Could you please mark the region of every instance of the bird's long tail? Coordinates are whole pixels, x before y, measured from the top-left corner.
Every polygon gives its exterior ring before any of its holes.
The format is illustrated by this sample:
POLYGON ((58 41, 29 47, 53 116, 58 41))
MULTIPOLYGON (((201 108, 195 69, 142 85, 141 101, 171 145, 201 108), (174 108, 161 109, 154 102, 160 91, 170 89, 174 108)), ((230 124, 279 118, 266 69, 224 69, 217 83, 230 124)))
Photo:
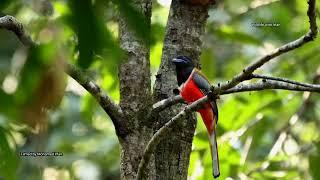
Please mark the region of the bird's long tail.
POLYGON ((213 173, 214 178, 216 178, 220 176, 220 172, 219 161, 218 151, 216 137, 215 131, 214 129, 210 136, 210 146, 212 159, 213 173))

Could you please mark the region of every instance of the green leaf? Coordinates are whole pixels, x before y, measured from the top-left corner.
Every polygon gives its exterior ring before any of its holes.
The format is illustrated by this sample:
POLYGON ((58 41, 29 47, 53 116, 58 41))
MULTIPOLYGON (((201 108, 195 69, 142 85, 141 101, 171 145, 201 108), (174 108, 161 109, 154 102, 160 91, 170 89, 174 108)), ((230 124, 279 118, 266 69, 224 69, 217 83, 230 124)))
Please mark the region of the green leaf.
POLYGON ((2 91, 2 89, 0 89, 0 100, 1 98, 0 105, 0 113, 2 113, 7 116, 13 118, 15 117, 16 113, 16 104, 14 103, 14 99, 12 95, 9 95, 2 91))
MULTIPOLYGON (((69 0, 69 7, 72 13, 66 18, 70 24, 77 36, 78 40, 78 44, 77 49, 79 52, 79 57, 77 62, 80 67, 84 69, 88 68, 95 59, 94 56, 103 54, 108 57, 112 57, 114 60, 118 60, 121 53, 119 48, 113 39, 112 35, 109 31, 105 26, 103 17, 103 13, 97 10, 91 0, 80 0, 82 1, 74 0, 69 0)), ((114 61, 115 64, 118 61, 114 61)), ((95 3, 100 2, 99 0, 95 3)))
POLYGON ((0 5, 0 12, 2 12, 2 10, 6 9, 9 5, 14 3, 16 1, 14 0, 1 0, 0 5))
POLYGON ((320 143, 318 142, 316 146, 317 146, 317 153, 315 153, 309 156, 309 163, 311 174, 314 179, 316 179, 320 177, 320 173, 319 169, 320 165, 320 143))
POLYGON ((10 147, 7 136, 8 131, 0 126, 0 160, 1 158, 0 165, 0 178, 2 177, 7 180, 15 180, 16 178, 16 174, 17 168, 18 158, 14 150, 10 147))

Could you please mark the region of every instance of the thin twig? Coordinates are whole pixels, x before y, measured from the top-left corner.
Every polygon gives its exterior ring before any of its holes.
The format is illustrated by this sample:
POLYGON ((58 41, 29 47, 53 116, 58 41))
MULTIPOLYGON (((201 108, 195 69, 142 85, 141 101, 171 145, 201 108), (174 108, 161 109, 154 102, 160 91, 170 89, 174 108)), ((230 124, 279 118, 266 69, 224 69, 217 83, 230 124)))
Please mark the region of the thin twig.
POLYGON ((253 74, 252 73, 251 78, 263 79, 267 80, 266 79, 277 81, 284 82, 292 84, 300 85, 301 86, 313 88, 316 85, 312 84, 305 83, 294 81, 289 79, 277 77, 266 76, 264 75, 253 74))
MULTIPOLYGON (((122 111, 120 107, 112 101, 112 99, 104 92, 101 89, 97 84, 95 84, 93 80, 82 71, 75 66, 70 64, 66 63, 65 67, 65 71, 68 75, 74 79, 81 85, 89 92, 94 96, 101 106, 110 117, 114 124, 116 129, 117 133, 126 133, 122 126, 121 128, 122 111)), ((9 15, 5 15, 7 16, 0 17, 0 29, 5 29, 14 32, 19 39, 23 44, 24 46, 29 47, 37 46, 38 45, 34 42, 26 31, 22 23, 18 21, 15 17, 9 15)))
POLYGON ((262 81, 257 83, 249 84, 243 84, 237 85, 237 86, 227 90, 226 90, 220 93, 223 94, 230 94, 239 92, 254 91, 258 91, 270 89, 279 89, 295 91, 303 91, 316 92, 320 93, 320 85, 309 84, 309 86, 308 87, 290 83, 278 81, 270 80, 264 80, 262 81))

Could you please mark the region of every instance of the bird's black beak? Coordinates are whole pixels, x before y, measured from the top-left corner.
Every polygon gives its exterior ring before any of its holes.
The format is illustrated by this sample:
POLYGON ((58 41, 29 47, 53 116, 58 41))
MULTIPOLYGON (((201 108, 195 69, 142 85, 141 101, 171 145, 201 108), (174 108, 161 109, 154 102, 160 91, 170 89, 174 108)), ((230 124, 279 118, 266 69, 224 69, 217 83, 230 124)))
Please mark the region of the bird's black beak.
POLYGON ((183 60, 175 58, 173 58, 172 61, 174 63, 179 63, 183 62, 183 60))

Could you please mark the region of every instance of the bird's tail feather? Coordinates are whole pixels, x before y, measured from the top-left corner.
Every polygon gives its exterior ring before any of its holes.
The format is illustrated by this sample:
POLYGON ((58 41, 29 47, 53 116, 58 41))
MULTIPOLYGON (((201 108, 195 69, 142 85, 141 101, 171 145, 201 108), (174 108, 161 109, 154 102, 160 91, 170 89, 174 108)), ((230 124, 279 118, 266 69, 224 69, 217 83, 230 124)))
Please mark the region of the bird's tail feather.
POLYGON ((220 172, 219 161, 218 151, 216 138, 215 129, 210 136, 210 146, 212 159, 213 173, 214 178, 216 178, 220 176, 220 172))

